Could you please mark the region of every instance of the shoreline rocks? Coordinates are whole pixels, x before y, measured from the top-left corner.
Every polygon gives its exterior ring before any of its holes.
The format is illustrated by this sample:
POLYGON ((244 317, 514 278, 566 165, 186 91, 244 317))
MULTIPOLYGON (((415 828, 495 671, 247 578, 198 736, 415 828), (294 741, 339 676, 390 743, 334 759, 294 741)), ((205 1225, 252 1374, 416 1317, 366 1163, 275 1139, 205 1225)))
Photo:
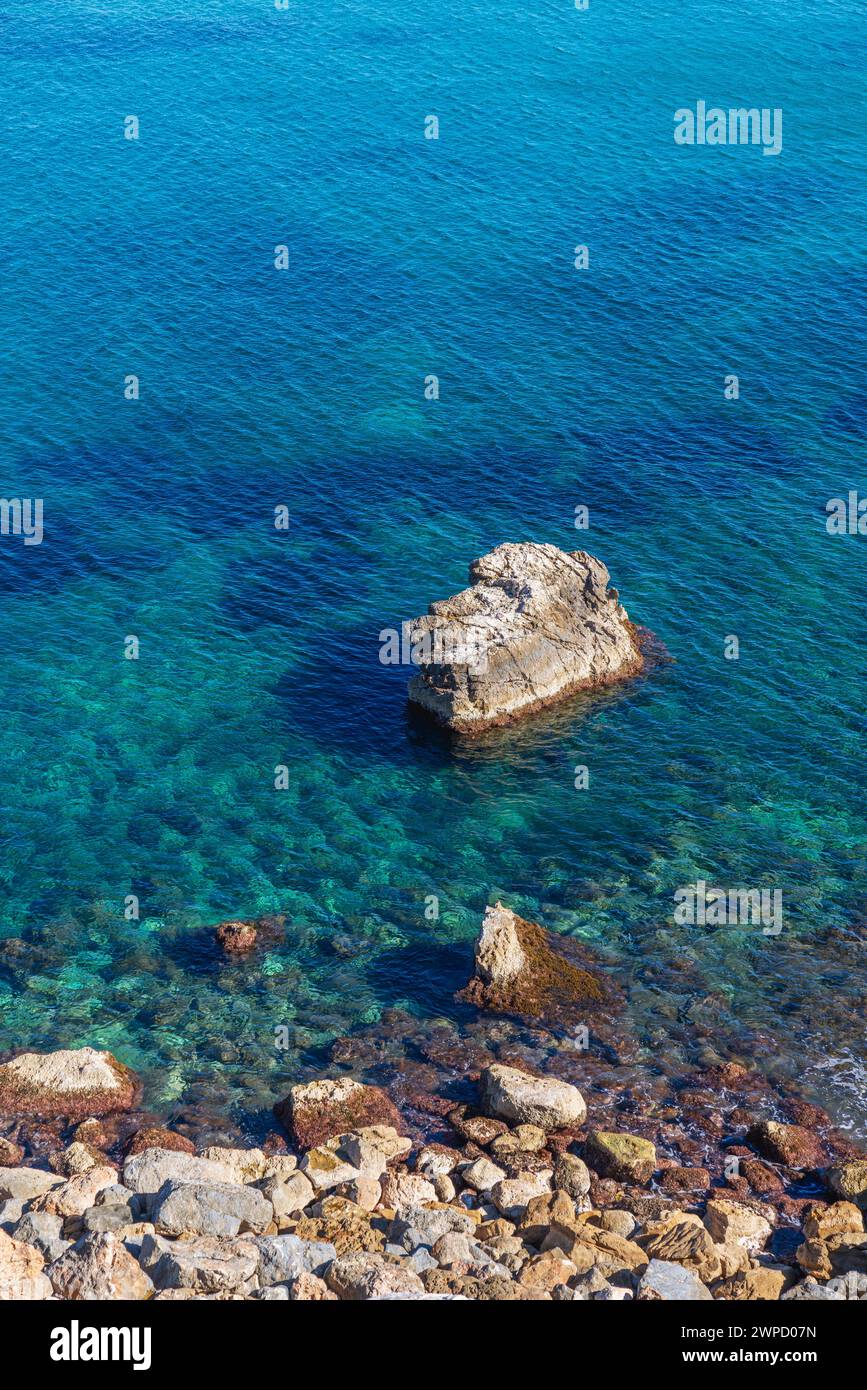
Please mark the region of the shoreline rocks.
POLYGON ((286 1100, 297 1152, 203 1142, 194 1153, 142 1113, 138 1134, 166 1142, 140 1148, 127 1132, 71 1121, 62 1147, 41 1155, 43 1165, 0 1167, 0 1298, 64 1300, 209 1299, 276 1301, 488 1300, 525 1301, 867 1300, 867 1237, 864 1214, 867 1162, 798 1104, 777 1107, 807 1123, 770 1120, 766 1093, 745 1068, 711 1069, 692 1078, 684 1108, 619 1105, 602 1088, 523 1068, 510 1053, 506 1028, 499 1061, 464 1069, 461 1083, 469 1099, 458 1104, 444 1095, 435 1111, 435 1135, 422 1140, 387 1091, 340 1076, 292 1087, 286 1100), (693 1133, 701 1094, 726 1114, 698 1148, 693 1133), (774 1190, 756 1192, 740 1171, 755 1162, 777 1177, 774 1190), (706 1168, 680 1162, 699 1151, 706 1168))
POLYGON ((429 614, 414 621, 410 628, 414 651, 420 654, 419 670, 409 683, 409 699, 453 731, 472 734, 549 706, 579 691, 602 687, 638 674, 645 666, 637 631, 610 585, 608 569, 597 559, 582 551, 565 552, 550 544, 505 543, 472 563, 469 573, 470 586, 452 597, 430 604, 429 614))

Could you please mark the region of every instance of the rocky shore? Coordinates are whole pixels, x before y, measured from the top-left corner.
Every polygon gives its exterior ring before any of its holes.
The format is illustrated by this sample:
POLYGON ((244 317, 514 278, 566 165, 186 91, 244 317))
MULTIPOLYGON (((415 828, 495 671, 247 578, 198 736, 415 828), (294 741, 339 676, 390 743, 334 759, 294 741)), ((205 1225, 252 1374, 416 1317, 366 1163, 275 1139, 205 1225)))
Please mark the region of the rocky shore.
MULTIPOLYGON (((295 1086, 277 1108, 288 1131, 262 1148, 208 1147, 196 1153, 190 1141, 169 1130, 135 1129, 118 1151, 111 1125, 92 1117, 73 1125, 66 1145, 35 1167, 12 1140, 0 1144, 0 1299, 239 1299, 309 1301, 408 1299, 558 1300, 867 1299, 867 1159, 828 1162, 823 1141, 807 1126, 765 1120, 750 1127, 724 1182, 713 1182, 707 1168, 663 1160, 652 1141, 636 1133, 601 1129, 576 1086, 496 1063, 478 1076, 476 1105, 445 1109, 442 1141, 415 1142, 386 1092, 341 1077, 295 1086), (796 1227, 783 1193, 813 1183, 818 1193, 801 1199, 796 1227)), ((81 1070, 114 1068, 114 1058, 88 1050, 26 1059, 34 1085, 47 1075, 58 1089, 49 1106, 54 1115, 77 1086, 67 1079, 81 1070)))
MULTIPOLYGON (((388 1052, 381 1034, 359 1034, 333 1047, 334 1064, 367 1073, 372 1058, 391 1076, 388 1085, 364 1083, 345 1073, 294 1084, 273 1106, 276 1126, 258 1148, 213 1138, 184 1121, 170 1128, 140 1107, 143 1087, 133 1072, 110 1054, 90 1049, 13 1056, 0 1064, 0 1299, 236 1299, 308 1301, 407 1299, 556 1300, 867 1299, 867 1159, 817 1107, 769 1083, 759 1070, 732 1061, 715 1063, 655 1096, 617 1084, 618 1050, 626 1047, 623 1002, 593 960, 498 903, 487 909, 476 949, 474 976, 460 995, 491 1020, 485 1033, 453 1041, 439 1029, 416 1039, 410 1019, 393 1020, 388 1052), (553 1028, 565 1045, 578 1019, 592 1022, 594 1044, 545 1052, 553 1028)), ((217 942, 232 951, 237 933, 217 929, 217 942)))
POLYGON ((601 562, 583 551, 565 552, 550 544, 504 544, 471 564, 470 587, 447 599, 432 603, 428 614, 411 624, 412 641, 420 656, 418 673, 409 683, 409 698, 450 729, 473 734, 540 709, 581 691, 605 686, 637 674, 645 664, 637 633, 609 580, 609 573, 601 562))

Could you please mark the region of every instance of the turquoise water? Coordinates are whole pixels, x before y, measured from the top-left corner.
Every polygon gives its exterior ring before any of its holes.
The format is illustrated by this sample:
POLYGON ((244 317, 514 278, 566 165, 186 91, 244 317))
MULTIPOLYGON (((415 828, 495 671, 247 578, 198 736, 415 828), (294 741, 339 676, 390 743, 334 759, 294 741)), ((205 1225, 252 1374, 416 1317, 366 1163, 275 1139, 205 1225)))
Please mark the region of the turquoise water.
POLYGON ((1 936, 26 939, 30 952, 0 961, 0 1046, 106 1045, 146 1076, 148 1103, 166 1113, 203 1091, 249 1117, 326 1056, 329 1041, 399 1005, 422 1020, 464 1018, 451 996, 467 975, 482 908, 494 898, 595 946, 625 989, 645 1068, 674 1071, 708 1052, 749 1056, 800 1085, 855 1133, 865 1129, 863 930, 867 908, 863 690, 867 537, 827 535, 824 504, 865 481, 865 14, 854 0, 661 4, 594 0, 584 14, 564 0, 410 7, 388 0, 274 7, 262 0, 102 5, 11 1, 0 24, 2 141, 1 495, 44 498, 43 545, 0 536, 1 936), (477 743, 454 746, 407 716, 404 671, 378 664, 378 635, 464 584, 470 560, 507 538, 586 548, 604 559, 632 617, 657 632, 673 659, 627 690, 571 704, 477 743), (672 893, 698 878, 726 886, 782 888, 786 927, 774 940, 749 927, 675 928, 672 893), (784 149, 675 147, 673 111, 697 102, 783 108, 784 149), (218 961, 209 930, 220 918, 286 913, 286 934, 243 965, 218 961), (290 1026, 291 1050, 274 1050, 274 1028, 290 1026), (123 399, 127 374, 141 378, 140 400, 123 399), (723 398, 729 372, 740 375, 740 400, 723 398), (590 531, 572 526, 578 504, 590 506, 590 531), (140 898, 140 921, 123 918, 127 894, 140 898), (139 141, 122 138, 129 113, 141 120, 139 141), (590 245, 590 269, 572 267, 579 243, 590 245), (289 270, 274 270, 274 246, 289 247, 289 270), (590 789, 573 787, 577 763, 590 767, 590 789), (427 115, 440 117, 439 141, 423 138, 427 115), (440 400, 424 399, 427 375, 440 377, 440 400), (140 638, 139 661, 124 660, 126 636, 140 638), (289 789, 274 790, 275 766, 289 767, 289 789), (739 637, 740 660, 724 659, 727 636, 739 637))

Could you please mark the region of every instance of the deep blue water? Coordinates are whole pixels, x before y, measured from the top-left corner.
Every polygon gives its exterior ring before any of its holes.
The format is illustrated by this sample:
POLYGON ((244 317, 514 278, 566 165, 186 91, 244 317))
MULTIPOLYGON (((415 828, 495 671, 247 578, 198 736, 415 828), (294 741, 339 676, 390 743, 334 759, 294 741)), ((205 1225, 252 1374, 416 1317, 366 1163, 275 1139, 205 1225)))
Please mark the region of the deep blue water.
POLYGON ((293 0, 286 12, 263 0, 103 4, 9 0, 0 22, 4 172, 0 189, 0 494, 45 499, 44 543, 0 536, 0 934, 34 944, 32 969, 0 968, 0 1046, 106 1045, 146 1075, 150 1104, 167 1111, 202 1083, 243 1113, 268 1104, 329 1040, 397 1003, 423 1018, 459 1018, 451 994, 466 977, 482 909, 493 897, 596 946, 624 987, 647 1067, 674 1069, 714 1050, 715 1034, 688 1035, 711 999, 725 1056, 733 1038, 778 1076, 793 1077, 851 1129, 865 1131, 863 926, 867 917, 867 841, 863 773, 867 537, 828 535, 824 505, 865 479, 865 10, 853 0, 710 0, 500 3, 293 0), (477 744, 453 746, 407 717, 404 671, 378 664, 378 635, 465 584, 469 561, 506 539, 587 548, 604 559, 632 617, 656 631, 674 660, 612 696, 576 702, 477 744), (675 929, 671 895, 692 881, 783 889, 786 929, 774 940, 750 928, 675 929), (784 149, 676 147, 673 111, 697 102, 783 109, 784 149), (286 941, 229 970, 215 958, 209 928, 222 917, 286 912, 286 941), (275 1053, 273 1030, 291 1024, 298 1051, 275 1053), (590 506, 590 531, 573 529, 576 505, 590 506), (126 895, 140 897, 141 920, 123 919, 126 895), (573 788, 575 764, 591 768, 590 789, 573 788), (127 374, 141 378, 140 400, 123 399, 127 374), (128 114, 141 119, 139 141, 122 138, 128 114), (573 268, 574 246, 587 243, 590 269, 573 268), (729 372, 740 376, 740 400, 723 398, 729 372), (274 790, 275 765, 290 768, 290 789, 274 790), (140 638, 139 661, 123 659, 128 634, 140 638), (440 140, 423 138, 427 115, 439 116, 440 140), (288 246, 289 270, 274 269, 274 246, 288 246), (424 399, 427 375, 439 376, 440 400, 424 399), (292 516, 288 533, 272 525, 279 504, 292 516), (740 638, 740 660, 724 659, 729 634, 740 638), (439 921, 425 920, 427 896, 439 897, 439 921))

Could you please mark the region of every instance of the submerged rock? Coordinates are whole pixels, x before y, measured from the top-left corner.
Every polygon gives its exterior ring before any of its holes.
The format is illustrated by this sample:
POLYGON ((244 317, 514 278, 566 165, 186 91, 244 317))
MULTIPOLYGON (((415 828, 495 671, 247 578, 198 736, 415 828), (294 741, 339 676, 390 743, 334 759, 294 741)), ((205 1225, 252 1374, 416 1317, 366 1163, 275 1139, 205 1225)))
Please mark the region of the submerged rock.
POLYGON ((64 1050, 46 1054, 23 1053, 0 1065, 0 1116, 26 1116, 47 1119, 62 1117, 72 1120, 131 1109, 140 1087, 135 1075, 110 1053, 85 1047, 77 1050, 64 1050))
POLYGON ((253 921, 241 920, 234 920, 221 922, 215 929, 216 940, 225 952, 232 954, 243 954, 253 949, 257 940, 257 930, 256 925, 253 921))
POLYGON ((639 673, 644 664, 635 629, 609 582, 609 572, 600 561, 582 551, 566 552, 550 544, 505 543, 471 564, 469 587, 448 599, 432 603, 427 616, 417 619, 409 628, 420 672, 409 683, 409 698, 456 732, 475 732, 539 709, 580 690, 603 686, 639 673))
POLYGON ((614 991, 603 979, 569 961, 564 953, 567 949, 578 950, 573 944, 562 944, 542 927, 523 919, 499 902, 486 908, 480 935, 475 946, 475 975, 457 997, 480 1008, 548 1021, 564 1021, 568 1016, 615 1000, 614 991))

